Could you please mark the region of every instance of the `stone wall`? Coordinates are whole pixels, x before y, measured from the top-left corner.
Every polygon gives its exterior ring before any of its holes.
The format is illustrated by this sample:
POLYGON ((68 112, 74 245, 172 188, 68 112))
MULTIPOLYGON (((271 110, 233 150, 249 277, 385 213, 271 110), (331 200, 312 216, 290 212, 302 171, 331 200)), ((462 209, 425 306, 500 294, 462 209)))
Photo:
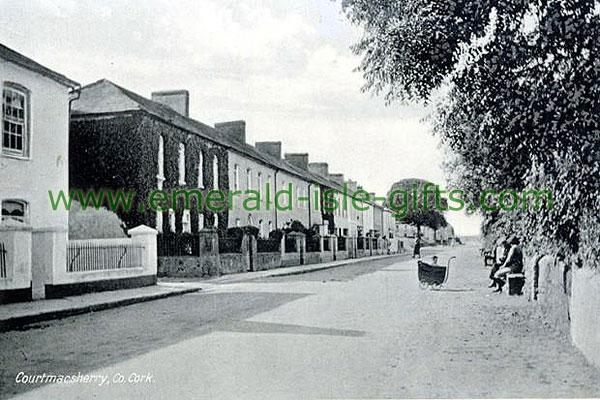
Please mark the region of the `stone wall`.
POLYGON ((249 258, 247 254, 239 253, 224 253, 220 255, 220 270, 221 274, 232 274, 236 273, 247 272, 250 268, 250 262, 249 258))
POLYGON ((571 334, 573 341, 591 363, 600 369, 600 273, 587 268, 579 268, 574 271, 572 278, 571 321, 571 334))
POLYGON ((263 270, 267 270, 281 267, 281 252, 267 252, 265 253, 257 253, 255 260, 255 270, 258 271, 263 270))

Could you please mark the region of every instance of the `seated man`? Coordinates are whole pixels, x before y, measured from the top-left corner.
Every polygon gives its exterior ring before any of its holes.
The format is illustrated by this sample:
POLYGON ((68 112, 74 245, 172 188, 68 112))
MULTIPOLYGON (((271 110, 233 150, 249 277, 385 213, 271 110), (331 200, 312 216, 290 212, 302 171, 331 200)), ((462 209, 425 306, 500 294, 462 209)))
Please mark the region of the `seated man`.
POLYGON ((437 266, 438 266, 438 256, 435 256, 435 254, 432 258, 432 265, 437 266))
POLYGON ((498 285, 494 277, 496 273, 499 269, 504 263, 507 257, 508 253, 510 249, 510 245, 506 239, 502 239, 499 244, 494 250, 494 255, 493 266, 490 272, 489 277, 492 282, 488 287, 492 288, 498 285))
POLYGON ((517 237, 514 236, 509 239, 510 249, 506 258, 506 259, 495 274, 494 279, 498 287, 494 292, 501 292, 503 287, 505 283, 505 277, 510 273, 521 273, 523 270, 523 256, 522 251, 519 245, 519 241, 517 237))

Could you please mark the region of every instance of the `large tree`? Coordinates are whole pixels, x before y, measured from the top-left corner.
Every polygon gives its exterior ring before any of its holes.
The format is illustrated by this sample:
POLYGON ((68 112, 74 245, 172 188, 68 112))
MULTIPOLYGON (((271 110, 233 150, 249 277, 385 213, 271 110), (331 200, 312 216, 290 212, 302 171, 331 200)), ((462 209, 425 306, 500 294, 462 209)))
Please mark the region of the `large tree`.
POLYGON ((527 210, 517 214, 500 213, 484 214, 484 223, 490 232, 517 231, 531 244, 553 245, 576 257, 580 249, 582 222, 597 219, 594 212, 600 183, 600 106, 600 56, 600 37, 599 8, 594 0, 548 0, 544 1, 504 0, 470 0, 460 1, 438 0, 343 0, 343 9, 350 20, 363 28, 364 35, 353 50, 363 58, 359 68, 365 79, 365 89, 385 96, 388 101, 436 102, 432 119, 434 131, 449 151, 448 168, 451 182, 467 192, 466 199, 478 208, 478 194, 485 189, 551 189, 555 205, 552 210, 527 210))
POLYGON ((448 208, 447 201, 444 197, 435 195, 435 184, 422 179, 412 178, 403 179, 393 184, 388 192, 386 198, 392 202, 387 204, 395 213, 396 218, 403 223, 417 227, 418 236, 421 234, 421 227, 426 226, 431 228, 435 231, 442 227, 447 227, 447 222, 443 213, 448 208))

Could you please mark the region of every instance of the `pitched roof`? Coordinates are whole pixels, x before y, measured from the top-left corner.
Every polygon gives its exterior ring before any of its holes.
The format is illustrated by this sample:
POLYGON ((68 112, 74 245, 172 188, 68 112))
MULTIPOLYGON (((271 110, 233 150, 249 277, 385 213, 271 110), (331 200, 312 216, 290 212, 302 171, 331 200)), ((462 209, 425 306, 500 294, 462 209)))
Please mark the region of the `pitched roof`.
POLYGON ((235 140, 217 129, 191 118, 185 117, 166 105, 153 101, 124 88, 106 79, 103 79, 81 88, 80 98, 74 102, 72 108, 74 116, 82 116, 88 114, 97 114, 116 113, 130 111, 144 111, 156 117, 169 124, 197 135, 272 167, 302 178, 310 182, 314 182, 323 186, 335 188, 341 190, 342 186, 321 176, 296 167, 283 160, 258 151, 255 147, 235 140))
POLYGON ((69 79, 63 75, 49 69, 27 57, 1 44, 0 45, 0 58, 47 77, 67 87, 79 87, 78 83, 69 79))

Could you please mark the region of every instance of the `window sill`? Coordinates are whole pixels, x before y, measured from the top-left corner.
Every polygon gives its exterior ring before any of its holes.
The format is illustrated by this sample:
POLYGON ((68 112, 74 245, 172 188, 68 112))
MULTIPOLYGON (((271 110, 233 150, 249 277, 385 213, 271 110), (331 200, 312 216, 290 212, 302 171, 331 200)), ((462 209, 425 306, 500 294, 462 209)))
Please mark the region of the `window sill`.
POLYGON ((31 156, 27 156, 15 154, 0 152, 0 157, 3 157, 15 159, 26 161, 30 161, 32 160, 31 156))

